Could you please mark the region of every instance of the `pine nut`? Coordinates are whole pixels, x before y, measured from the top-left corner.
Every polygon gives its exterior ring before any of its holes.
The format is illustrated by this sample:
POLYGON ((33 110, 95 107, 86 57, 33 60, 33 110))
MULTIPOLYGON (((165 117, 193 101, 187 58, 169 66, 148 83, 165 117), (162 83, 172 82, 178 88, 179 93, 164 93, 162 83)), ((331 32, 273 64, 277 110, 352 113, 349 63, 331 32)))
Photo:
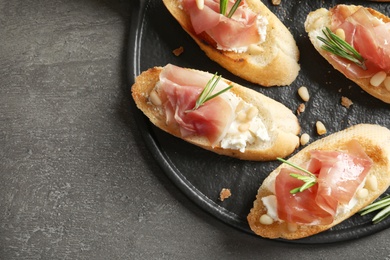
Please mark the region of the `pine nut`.
POLYGON ((298 225, 295 223, 288 223, 287 226, 288 231, 291 232, 296 232, 298 228, 298 225))
POLYGON ((365 184, 365 188, 366 188, 373 191, 377 190, 378 186, 378 182, 376 177, 375 175, 371 175, 367 177, 365 184))
POLYGON ((298 93, 302 100, 306 102, 307 101, 308 101, 310 97, 309 94, 308 89, 304 86, 303 86, 298 89, 298 93))
POLYGON ((367 197, 368 195, 368 190, 365 188, 361 188, 363 189, 359 189, 357 192, 357 194, 356 194, 359 199, 363 199, 367 197))
POLYGON ((162 102, 159 96, 155 90, 152 90, 149 95, 149 100, 153 105, 157 106, 161 106, 162 104, 162 102))
POLYGON ((386 72, 382 71, 377 72, 374 76, 372 76, 370 80, 370 84, 375 87, 377 87, 385 80, 387 75, 386 76, 386 72))
POLYGON ((244 124, 240 124, 238 128, 239 131, 242 132, 246 132, 248 129, 249 131, 250 125, 249 123, 242 123, 244 124))
POLYGON ((204 6, 204 0, 196 0, 196 4, 199 10, 203 10, 204 6))
POLYGON ((237 116, 237 120, 242 122, 245 121, 245 120, 247 116, 248 115, 244 112, 246 111, 240 111, 237 116))
POLYGON ((302 146, 306 145, 309 141, 310 140, 310 136, 306 133, 305 133, 301 135, 300 139, 300 143, 302 146))
POLYGON ((385 88, 389 91, 390 91, 390 75, 389 77, 388 75, 384 81, 385 88))
POLYGON ((260 218, 260 223, 264 225, 269 225, 273 224, 274 221, 273 220, 269 215, 265 214, 263 214, 260 218))
POLYGON ((325 125, 322 122, 318 121, 317 120, 316 125, 317 133, 320 135, 326 134, 327 132, 325 125))
POLYGON ((258 110, 257 108, 253 106, 254 107, 249 108, 247 112, 247 120, 251 120, 252 119, 258 115, 258 110))
POLYGON ((237 104, 235 111, 237 113, 243 109, 244 103, 245 102, 241 101, 237 104))
POLYGON ((345 31, 343 29, 339 28, 335 31, 335 34, 343 40, 345 40, 345 31))

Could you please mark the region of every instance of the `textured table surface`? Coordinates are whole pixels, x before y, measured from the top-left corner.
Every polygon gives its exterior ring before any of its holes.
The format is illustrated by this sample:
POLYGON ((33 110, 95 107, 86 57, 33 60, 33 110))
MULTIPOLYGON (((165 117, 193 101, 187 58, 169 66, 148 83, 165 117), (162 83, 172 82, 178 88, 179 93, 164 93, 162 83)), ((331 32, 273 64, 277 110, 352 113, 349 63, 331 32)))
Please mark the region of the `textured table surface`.
POLYGON ((163 173, 144 144, 130 108, 127 62, 131 0, 86 0, 82 1, 48 0, 36 1, 24 0, 0 1, 0 259, 337 259, 390 259, 390 229, 364 238, 343 243, 320 245, 296 245, 261 239, 238 231, 202 211, 179 191, 163 173))

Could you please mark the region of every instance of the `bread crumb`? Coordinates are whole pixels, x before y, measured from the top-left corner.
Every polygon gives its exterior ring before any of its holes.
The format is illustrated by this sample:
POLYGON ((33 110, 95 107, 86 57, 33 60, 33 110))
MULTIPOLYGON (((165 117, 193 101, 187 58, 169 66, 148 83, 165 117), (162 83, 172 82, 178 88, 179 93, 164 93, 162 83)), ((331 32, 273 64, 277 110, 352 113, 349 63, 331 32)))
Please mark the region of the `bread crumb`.
POLYGON ((225 188, 221 188, 223 189, 221 190, 219 200, 222 201, 223 201, 231 196, 231 192, 230 189, 225 188))
POLYGON ((272 0, 272 4, 275 5, 280 5, 281 1, 282 0, 272 0))
POLYGON ((184 49, 181 45, 180 47, 173 50, 173 54, 176 56, 177 56, 181 55, 184 51, 184 49))
POLYGON ((316 124, 317 133, 320 135, 323 135, 327 133, 326 127, 325 126, 321 121, 317 121, 316 124))
POLYGON ((342 105, 347 108, 349 108, 353 103, 349 98, 342 96, 341 99, 341 105, 342 105))
POLYGON ((302 103, 298 106, 297 111, 298 116, 299 115, 305 111, 305 104, 302 103))

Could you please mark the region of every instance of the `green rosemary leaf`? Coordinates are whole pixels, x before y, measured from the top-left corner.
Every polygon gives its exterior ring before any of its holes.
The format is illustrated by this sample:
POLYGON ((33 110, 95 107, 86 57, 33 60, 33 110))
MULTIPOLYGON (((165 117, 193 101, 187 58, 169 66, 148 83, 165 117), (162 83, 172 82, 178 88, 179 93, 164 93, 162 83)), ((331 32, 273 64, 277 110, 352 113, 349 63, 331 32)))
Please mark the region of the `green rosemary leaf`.
POLYGON ((383 208, 390 205, 390 196, 387 196, 367 206, 361 210, 360 211, 361 215, 365 215, 372 212, 383 208))
MULTIPOLYGON (((301 178, 297 178, 300 180, 304 181, 304 184, 302 186, 294 188, 295 189, 290 190, 290 193, 293 194, 300 192, 302 192, 307 189, 308 189, 313 186, 317 183, 315 178, 309 177, 305 179, 301 178)), ((290 174, 290 176, 295 178, 296 177, 292 175, 294 174, 290 174)), ((298 174, 297 176, 299 176, 298 174)))
POLYGON ((196 110, 206 102, 210 100, 227 91, 233 87, 234 86, 230 85, 227 87, 214 94, 212 94, 214 90, 221 78, 221 76, 218 76, 216 72, 211 79, 208 82, 205 87, 200 94, 195 103, 195 105, 193 109, 185 111, 186 112, 190 112, 196 110))
POLYGON ((287 161, 281 158, 276 158, 280 161, 286 164, 303 172, 309 175, 305 175, 294 173, 290 173, 290 176, 299 180, 303 181, 304 183, 302 186, 295 188, 291 190, 290 191, 291 194, 295 194, 299 192, 301 192, 313 186, 317 183, 317 178, 314 174, 307 170, 297 165, 287 161))
POLYGON ((305 182, 311 182, 313 179, 313 177, 311 176, 304 175, 292 173, 291 172, 290 176, 295 178, 299 180, 301 180, 305 182))
POLYGON ((223 93, 227 91, 233 87, 234 86, 230 85, 229 86, 224 89, 223 89, 220 91, 206 98, 204 102, 202 103, 204 103, 214 98, 223 93))
POLYGON ((301 192, 307 189, 308 189, 316 184, 316 182, 314 181, 310 181, 312 182, 306 182, 306 183, 302 185, 300 190, 301 192))
POLYGON ((290 191, 291 194, 295 194, 299 192, 301 192, 301 187, 296 187, 298 188, 295 188, 291 190, 290 191))
POLYGON ((206 102, 207 96, 208 98, 215 88, 221 77, 220 76, 216 79, 217 74, 215 74, 202 91, 199 97, 196 102, 196 106, 195 109, 196 109, 204 103, 206 102))
POLYGON ((325 50, 336 55, 337 56, 344 58, 356 64, 362 68, 362 69, 366 70, 365 62, 364 58, 360 55, 360 53, 344 40, 342 39, 331 31, 327 26, 326 28, 323 32, 326 38, 320 37, 322 36, 317 36, 317 38, 325 44, 321 47, 325 50))
POLYGON ((362 216, 375 211, 380 211, 373 217, 372 221, 374 225, 380 222, 390 216, 390 195, 388 195, 367 206, 358 212, 362 215, 362 216))
POLYGON ((297 165, 290 162, 288 162, 288 161, 278 157, 277 159, 282 162, 290 166, 299 170, 308 174, 309 175, 316 177, 314 174, 307 170, 297 165))
POLYGON ((229 18, 231 18, 233 15, 235 11, 236 11, 240 4, 242 0, 237 0, 234 4, 227 16, 229 18))
POLYGON ((228 0, 220 0, 220 14, 221 14, 225 16, 226 14, 228 2, 228 0))
POLYGON ((388 206, 383 209, 377 214, 376 214, 372 220, 374 223, 375 224, 376 224, 388 217, 390 214, 390 206, 388 206))
POLYGON ((231 18, 239 6, 242 0, 236 0, 234 4, 228 14, 227 13, 227 9, 229 0, 221 0, 220 3, 220 14, 221 14, 228 17, 229 18, 231 18))

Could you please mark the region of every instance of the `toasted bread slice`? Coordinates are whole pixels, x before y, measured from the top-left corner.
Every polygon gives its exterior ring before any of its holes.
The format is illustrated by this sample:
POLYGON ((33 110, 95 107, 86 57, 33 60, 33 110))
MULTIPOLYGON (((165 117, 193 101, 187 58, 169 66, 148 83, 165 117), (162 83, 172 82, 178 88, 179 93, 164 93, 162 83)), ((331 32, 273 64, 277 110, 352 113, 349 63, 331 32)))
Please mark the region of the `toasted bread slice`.
MULTIPOLYGON (((219 145, 211 146, 207 138, 195 135, 183 137, 177 124, 166 124, 166 117, 163 106, 157 106, 150 102, 150 94, 159 80, 159 75, 163 68, 161 67, 154 67, 142 73, 136 79, 135 83, 132 87, 132 95, 138 108, 149 118, 152 123, 164 131, 195 145, 219 154, 233 157, 245 160, 253 160, 258 161, 273 160, 279 157, 285 157, 292 153, 299 145, 299 138, 300 126, 296 117, 289 108, 278 102, 255 91, 222 78, 222 80, 234 86, 229 90, 243 100, 255 106, 259 112, 259 116, 263 122, 270 137, 268 141, 257 141, 253 144, 248 144, 244 152, 234 149, 224 149, 219 145)), ((213 75, 214 74, 210 74, 210 79, 213 75)), ((192 69, 188 70, 197 71, 192 69)))
MULTIPOLYGON (((325 37, 322 31, 327 27, 330 28, 331 24, 331 12, 325 8, 321 8, 309 13, 305 22, 305 29, 313 45, 320 55, 324 57, 333 67, 339 71, 345 76, 354 82, 369 94, 387 103, 390 103, 390 91, 386 88, 384 82, 378 86, 374 86, 370 84, 371 78, 355 78, 346 74, 335 66, 334 60, 329 57, 324 49, 322 49, 322 42, 316 37, 318 36, 325 37)), ((390 18, 379 12, 373 9, 363 7, 370 13, 377 18, 381 20, 386 23, 390 22, 390 18)), ((363 6, 350 5, 351 10, 356 10, 363 6)))
POLYGON ((368 188, 369 192, 367 196, 363 198, 359 198, 356 204, 351 208, 336 214, 333 222, 328 225, 292 225, 282 221, 276 221, 271 224, 267 225, 260 223, 260 218, 263 214, 267 214, 267 210, 263 203, 262 198, 272 194, 270 187, 282 168, 289 166, 285 164, 282 164, 272 172, 264 181, 260 187, 252 208, 247 218, 250 228, 258 235, 268 238, 298 239, 310 236, 326 230, 338 224, 353 215, 361 209, 371 203, 389 188, 390 182, 390 133, 389 129, 378 125, 364 124, 359 124, 321 139, 307 146, 295 155, 291 157, 288 161, 300 166, 310 158, 309 151, 318 149, 319 150, 336 151, 352 140, 358 141, 363 148, 365 152, 373 161, 373 165, 366 178, 374 175, 377 182, 377 188, 368 188))
POLYGON ((266 33, 266 41, 254 47, 243 53, 238 53, 231 51, 216 50, 216 46, 204 32, 197 35, 193 28, 189 17, 182 7, 181 0, 162 0, 169 11, 182 27, 195 41, 210 59, 218 63, 232 73, 246 80, 266 87, 273 86, 283 86, 291 84, 296 78, 300 69, 298 62, 299 58, 299 51, 295 41, 291 33, 279 19, 259 0, 247 0, 245 1, 254 12, 258 12, 262 15, 267 18, 268 22, 266 33))

